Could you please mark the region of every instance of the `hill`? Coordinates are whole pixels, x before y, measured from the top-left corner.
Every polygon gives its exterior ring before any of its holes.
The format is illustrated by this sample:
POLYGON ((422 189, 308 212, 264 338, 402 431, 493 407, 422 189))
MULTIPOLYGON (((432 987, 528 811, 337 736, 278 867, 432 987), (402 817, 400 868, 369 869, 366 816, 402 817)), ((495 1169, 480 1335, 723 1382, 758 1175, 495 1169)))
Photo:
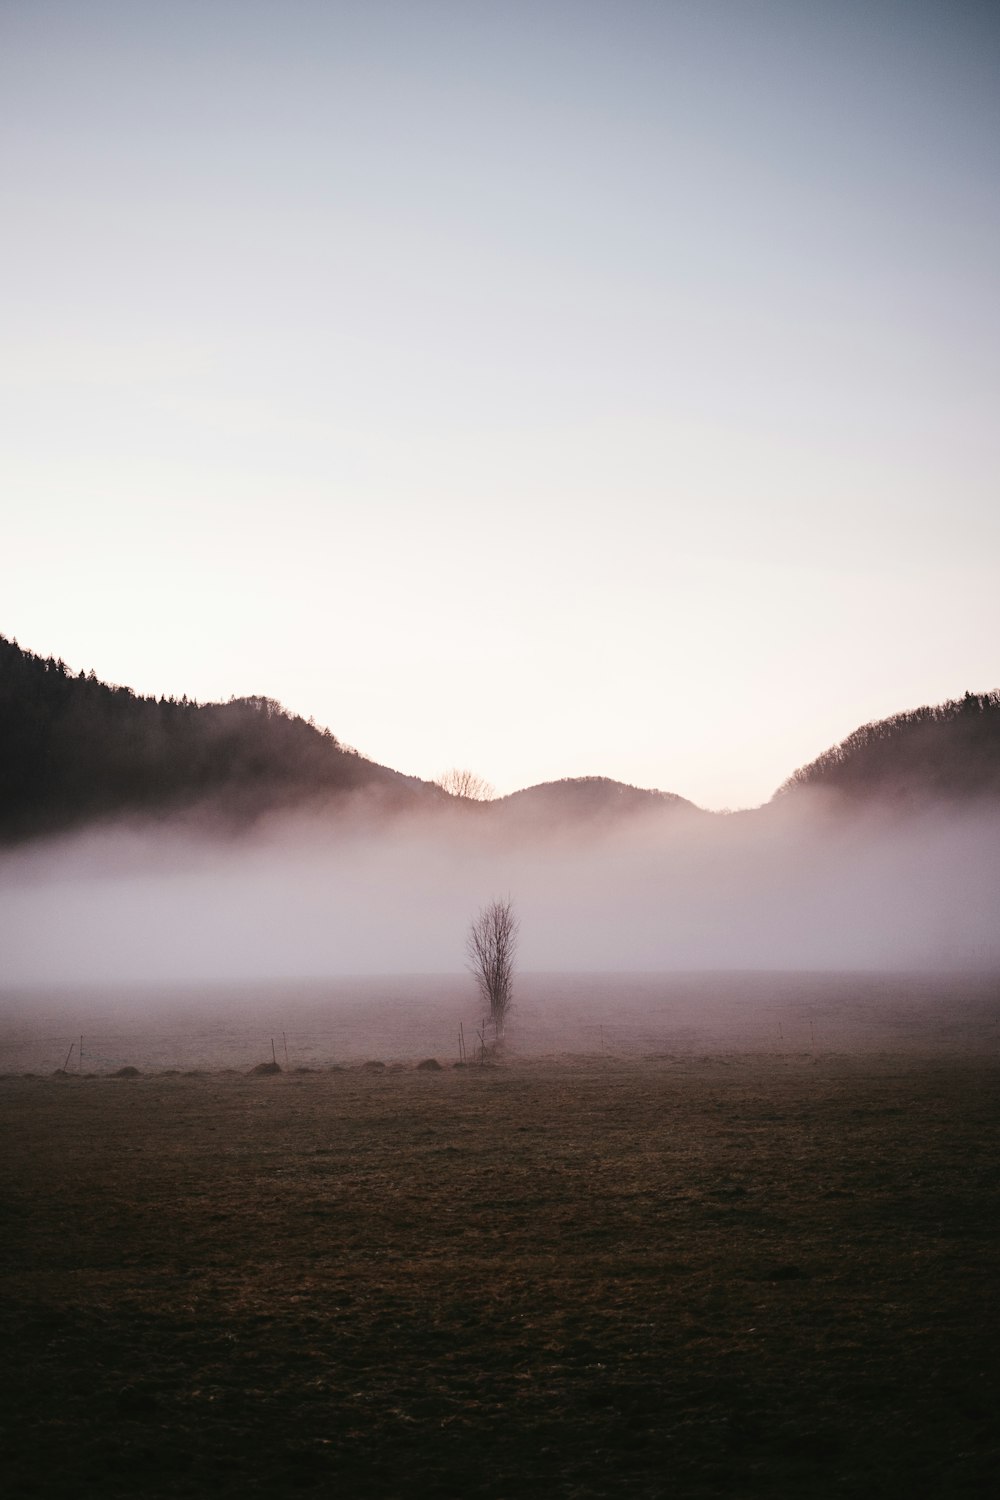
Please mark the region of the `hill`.
POLYGON ((793 774, 779 789, 773 801, 816 789, 838 794, 838 799, 908 808, 934 802, 951 802, 1000 796, 1000 692, 969 693, 935 707, 926 706, 861 726, 842 742, 793 774))
POLYGON ((491 806, 512 821, 533 823, 537 820, 594 824, 620 820, 624 816, 654 812, 686 810, 700 812, 692 803, 675 794, 637 787, 600 776, 588 776, 538 784, 497 799, 491 806))
MULTIPOLYGON (((487 803, 476 803, 372 762, 339 742, 330 732, 288 712, 272 698, 252 697, 205 705, 182 699, 145 697, 81 673, 73 676, 62 661, 38 656, 0 636, 0 841, 11 843, 122 815, 157 817, 209 810, 231 828, 247 827, 266 814, 292 808, 344 805, 357 798, 379 811, 449 808, 454 817, 484 817, 517 837, 558 826, 592 832, 640 815, 684 813, 712 817, 676 794, 640 788, 595 775, 539 784, 487 803)), ((773 796, 770 807, 809 790, 834 794, 840 806, 885 805, 903 809, 983 797, 1000 798, 1000 691, 913 710, 864 726, 793 774, 773 796)))
POLYGON ((293 715, 271 698, 254 697, 209 704, 139 696, 129 688, 104 684, 91 675, 72 675, 62 661, 41 658, 0 636, 0 839, 10 843, 120 814, 166 815, 208 803, 225 820, 238 826, 280 808, 361 793, 387 807, 401 807, 444 796, 436 788, 376 764, 341 745, 333 735, 293 715))

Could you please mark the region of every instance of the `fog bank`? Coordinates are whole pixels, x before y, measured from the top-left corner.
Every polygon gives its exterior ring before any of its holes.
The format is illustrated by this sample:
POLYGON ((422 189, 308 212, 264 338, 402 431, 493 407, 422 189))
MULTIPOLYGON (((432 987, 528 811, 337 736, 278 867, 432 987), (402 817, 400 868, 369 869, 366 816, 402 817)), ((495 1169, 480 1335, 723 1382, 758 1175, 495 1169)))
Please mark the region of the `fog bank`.
POLYGON ((190 828, 111 827, 8 852, 0 858, 0 935, 5 985, 60 983, 154 983, 461 971, 469 918, 495 894, 511 895, 521 920, 520 965, 524 970, 625 972, 739 968, 803 969, 991 967, 1000 961, 994 938, 1000 906, 1000 812, 994 804, 900 819, 834 816, 822 801, 806 799, 731 817, 634 818, 600 834, 553 831, 534 837, 482 818, 395 821, 391 825, 299 820, 279 822, 239 840, 212 838, 190 828))

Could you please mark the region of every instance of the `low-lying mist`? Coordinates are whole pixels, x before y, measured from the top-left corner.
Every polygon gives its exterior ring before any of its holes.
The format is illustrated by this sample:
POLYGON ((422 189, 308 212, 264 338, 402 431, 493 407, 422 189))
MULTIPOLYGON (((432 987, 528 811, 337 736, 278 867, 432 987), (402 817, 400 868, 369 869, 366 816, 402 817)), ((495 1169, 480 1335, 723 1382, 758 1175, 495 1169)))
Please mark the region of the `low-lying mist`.
POLYGON ((525 971, 657 971, 711 969, 871 969, 991 967, 1000 957, 994 945, 1000 898, 1000 810, 993 804, 896 818, 837 814, 820 800, 803 796, 750 813, 714 816, 682 812, 633 817, 600 832, 514 829, 476 809, 462 816, 376 821, 360 816, 281 819, 237 839, 179 824, 162 827, 113 825, 7 852, 0 859, 0 939, 5 987, 69 983, 145 983, 323 977, 350 974, 460 972, 468 922, 494 895, 512 896, 521 922, 519 965, 525 971))

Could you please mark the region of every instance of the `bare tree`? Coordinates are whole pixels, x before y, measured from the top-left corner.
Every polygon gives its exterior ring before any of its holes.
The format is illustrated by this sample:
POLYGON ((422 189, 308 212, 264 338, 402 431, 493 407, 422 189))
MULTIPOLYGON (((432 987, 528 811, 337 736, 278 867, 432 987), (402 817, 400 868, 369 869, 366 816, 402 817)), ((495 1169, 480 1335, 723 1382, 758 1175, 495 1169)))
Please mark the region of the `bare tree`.
POLYGON ((489 1018, 497 1040, 503 1041, 506 1021, 511 1007, 515 957, 519 924, 509 897, 505 900, 495 900, 480 910, 478 917, 471 923, 467 941, 467 951, 469 967, 476 980, 484 1001, 489 1006, 489 1018))
POLYGON ((482 777, 467 769, 452 768, 444 773, 435 783, 450 795, 459 798, 483 802, 492 800, 495 795, 495 788, 482 777))

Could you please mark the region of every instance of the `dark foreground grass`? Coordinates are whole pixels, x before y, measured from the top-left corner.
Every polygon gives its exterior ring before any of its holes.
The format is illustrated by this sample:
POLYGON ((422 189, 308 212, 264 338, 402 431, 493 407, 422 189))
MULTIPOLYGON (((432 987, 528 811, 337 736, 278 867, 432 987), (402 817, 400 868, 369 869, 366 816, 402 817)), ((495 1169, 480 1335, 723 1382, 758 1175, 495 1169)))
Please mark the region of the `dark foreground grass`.
POLYGON ((5 1318, 2 1462, 9 1496, 195 1496, 686 1497, 983 1496, 997 1493, 998 1069, 989 1060, 738 1058, 522 1065, 483 1071, 0 1081, 5 1318))

